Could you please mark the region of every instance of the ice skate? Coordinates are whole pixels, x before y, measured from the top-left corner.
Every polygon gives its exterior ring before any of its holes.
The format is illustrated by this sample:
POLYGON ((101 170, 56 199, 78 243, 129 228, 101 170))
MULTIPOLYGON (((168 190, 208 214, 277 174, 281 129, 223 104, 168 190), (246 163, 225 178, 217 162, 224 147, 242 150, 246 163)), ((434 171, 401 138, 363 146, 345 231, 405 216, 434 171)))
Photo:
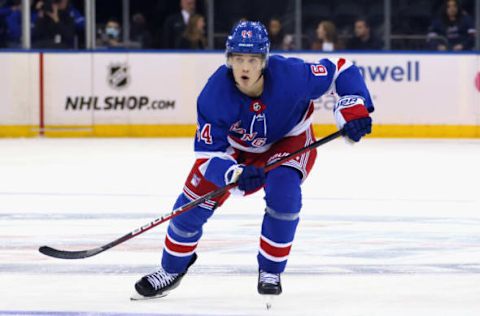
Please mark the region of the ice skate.
POLYGON ((274 297, 280 295, 282 292, 280 274, 265 272, 267 271, 260 270, 258 280, 258 288, 257 286, 258 293, 265 297, 266 301, 265 300, 266 308, 269 309, 272 307, 272 302, 274 297))
POLYGON ((260 270, 259 272, 258 283, 258 293, 262 295, 280 295, 282 292, 280 274, 265 272, 267 271, 260 270))
POLYGON ((131 297, 131 300, 143 300, 163 297, 167 295, 172 290, 176 288, 180 283, 180 282, 187 272, 189 267, 196 261, 197 255, 194 253, 189 264, 184 272, 180 273, 169 273, 165 271, 162 267, 157 271, 147 275, 141 278, 135 285, 135 289, 137 293, 131 297))

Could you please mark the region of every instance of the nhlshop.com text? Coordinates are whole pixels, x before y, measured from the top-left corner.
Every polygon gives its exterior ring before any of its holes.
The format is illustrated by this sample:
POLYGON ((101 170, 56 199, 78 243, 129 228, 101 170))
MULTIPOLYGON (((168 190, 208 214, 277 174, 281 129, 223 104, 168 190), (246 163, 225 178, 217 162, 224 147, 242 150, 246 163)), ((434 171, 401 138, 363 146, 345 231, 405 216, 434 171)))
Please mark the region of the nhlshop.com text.
POLYGON ((140 110, 171 110, 175 109, 175 100, 150 100, 150 98, 146 96, 108 96, 102 99, 98 97, 88 97, 81 96, 77 97, 67 97, 65 104, 65 111, 120 111, 125 110, 129 111, 140 110))

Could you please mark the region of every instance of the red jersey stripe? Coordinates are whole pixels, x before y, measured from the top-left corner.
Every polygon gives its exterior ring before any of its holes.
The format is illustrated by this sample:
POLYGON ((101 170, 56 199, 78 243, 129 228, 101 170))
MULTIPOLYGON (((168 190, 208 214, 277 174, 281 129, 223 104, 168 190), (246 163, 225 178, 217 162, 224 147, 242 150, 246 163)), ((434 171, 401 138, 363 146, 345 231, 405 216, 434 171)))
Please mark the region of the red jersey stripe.
POLYGON ((186 253, 191 252, 195 250, 197 246, 197 244, 196 244, 192 246, 181 245, 176 243, 175 242, 170 240, 167 235, 165 239, 165 247, 167 247, 170 251, 180 253, 186 253))
POLYGON ((274 257, 283 257, 288 256, 291 248, 291 244, 285 247, 279 247, 273 246, 271 245, 261 238, 260 239, 260 246, 262 250, 263 250, 268 254, 274 257))
POLYGON ((345 65, 346 61, 344 58, 340 58, 337 63, 337 71, 341 71, 339 70, 345 65))

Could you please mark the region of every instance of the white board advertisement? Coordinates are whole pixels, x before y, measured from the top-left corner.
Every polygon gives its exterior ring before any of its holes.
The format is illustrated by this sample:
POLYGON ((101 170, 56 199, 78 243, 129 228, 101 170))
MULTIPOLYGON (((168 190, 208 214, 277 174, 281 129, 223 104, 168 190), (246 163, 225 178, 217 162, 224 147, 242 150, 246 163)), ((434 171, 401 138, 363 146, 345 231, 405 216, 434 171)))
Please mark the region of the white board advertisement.
POLYGON ((39 85, 38 54, 20 53, 2 53, 0 56, 0 67, 1 71, 0 82, 0 125, 38 125, 39 115, 39 85))
POLYGON ((207 74, 215 71, 218 56, 214 55, 168 54, 118 54, 98 53, 100 54, 80 55, 76 54, 61 56, 57 54, 47 55, 46 60, 50 71, 46 74, 48 83, 55 86, 55 93, 49 94, 45 101, 48 111, 47 123, 54 125, 117 124, 193 124, 195 120, 196 98, 208 78, 207 74))
MULTIPOLYGON (((195 124, 196 99, 202 88, 216 68, 224 63, 224 56, 220 54, 102 54, 47 54, 45 71, 47 92, 45 103, 48 108, 46 122, 53 125, 98 124, 195 124)), ((474 86, 478 71, 478 57, 474 55, 370 54, 343 54, 361 69, 376 106, 374 117, 378 124, 434 124, 473 125, 477 123, 479 110, 478 89, 474 86)), ((332 123, 331 111, 336 97, 326 95, 316 102, 319 112, 316 116, 316 123, 332 123)), ((316 61, 323 57, 337 57, 341 55, 297 54, 292 56, 300 57, 308 61, 316 61)))
MULTIPOLYGON (((347 54, 341 56, 353 61, 362 73, 372 96, 376 109, 373 115, 376 123, 383 124, 408 124, 431 125, 439 124, 462 125, 476 125, 480 104, 477 99, 479 93, 474 84, 476 75, 480 70, 478 66, 478 57, 474 55, 438 55, 416 54, 347 54)), ((336 98, 326 95, 316 102, 317 108, 322 112, 331 111, 336 98)), ((331 123, 331 118, 325 115, 316 115, 316 123, 331 123)), ((318 60, 319 56, 309 54, 301 57, 311 62, 318 60)), ((335 53, 334 57, 341 57, 335 53)))
MULTIPOLYGON (((226 61, 223 53, 172 53, 102 52, 96 53, 76 52, 72 53, 43 53, 43 73, 40 72, 39 53, 0 53, 0 66, 4 75, 0 77, 0 125, 27 125, 38 126, 41 103, 44 108, 43 119, 45 126, 59 126, 196 124, 196 98, 212 73, 226 61), (39 78, 43 78, 43 101, 40 93, 41 87, 39 78)), ((373 115, 376 124, 445 125, 478 125, 480 116, 480 56, 472 54, 342 54, 338 53, 326 54, 299 53, 286 55, 314 62, 327 57, 344 57, 352 61, 359 67, 372 94, 376 109, 373 115)), ((336 98, 331 95, 326 95, 316 101, 315 123, 334 124, 331 111, 336 98)), ((218 103, 219 110, 225 105, 218 103)))

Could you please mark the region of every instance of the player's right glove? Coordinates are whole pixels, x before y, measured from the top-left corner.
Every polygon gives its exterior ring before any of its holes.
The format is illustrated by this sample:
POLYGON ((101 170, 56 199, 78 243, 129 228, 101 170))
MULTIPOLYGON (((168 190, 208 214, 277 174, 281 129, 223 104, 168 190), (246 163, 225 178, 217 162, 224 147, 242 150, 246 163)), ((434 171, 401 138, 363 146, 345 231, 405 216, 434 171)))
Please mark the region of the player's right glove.
POLYGON ((334 110, 334 114, 338 128, 344 130, 344 134, 353 141, 358 142, 364 135, 371 133, 372 121, 367 109, 364 104, 364 100, 359 96, 348 95, 350 96, 344 96, 339 99, 335 105, 334 110))
POLYGON ((262 187, 265 183, 265 173, 264 168, 258 168, 254 166, 234 165, 226 172, 225 177, 225 181, 228 185, 229 183, 238 182, 238 188, 246 194, 252 193, 256 191, 262 187))

